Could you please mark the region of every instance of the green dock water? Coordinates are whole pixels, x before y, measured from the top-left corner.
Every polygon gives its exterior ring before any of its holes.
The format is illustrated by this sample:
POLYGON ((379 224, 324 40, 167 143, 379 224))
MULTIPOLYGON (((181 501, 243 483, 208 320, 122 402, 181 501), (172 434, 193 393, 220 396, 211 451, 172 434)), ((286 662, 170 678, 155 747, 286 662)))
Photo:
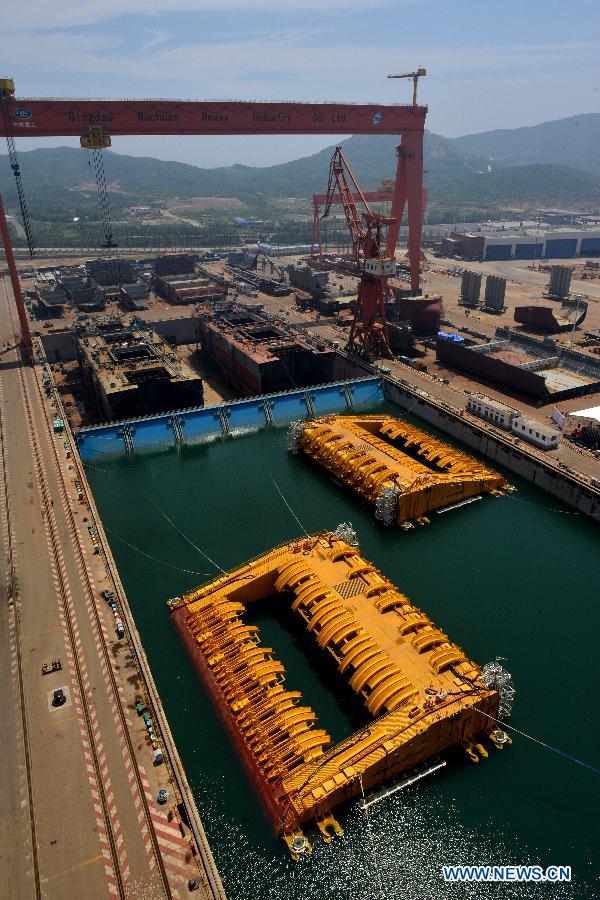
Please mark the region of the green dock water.
MULTIPOLYGON (((574 514, 547 495, 510 476, 519 492, 500 499, 490 498, 433 518, 429 526, 406 533, 376 526, 370 509, 307 461, 287 455, 286 430, 272 430, 188 448, 88 465, 87 474, 191 785, 230 900, 370 900, 445 900, 449 898, 600 898, 599 838, 600 774, 513 732, 513 746, 474 766, 456 751, 443 771, 370 807, 369 822, 355 804, 337 813, 346 835, 326 846, 315 831, 308 832, 315 848, 312 856, 295 865, 272 830, 168 616, 166 600, 218 573, 214 563, 227 570, 302 532, 275 486, 275 482, 308 533, 349 521, 357 529, 361 551, 479 664, 503 656, 518 688, 511 725, 569 755, 600 768, 599 679, 600 592, 598 586, 600 531, 589 520, 574 514), (572 884, 445 884, 440 876, 442 864, 528 864, 573 866, 572 884)), ((301 691, 335 741, 356 729, 361 717, 274 604, 255 605, 250 615, 285 666, 288 686, 301 691)))

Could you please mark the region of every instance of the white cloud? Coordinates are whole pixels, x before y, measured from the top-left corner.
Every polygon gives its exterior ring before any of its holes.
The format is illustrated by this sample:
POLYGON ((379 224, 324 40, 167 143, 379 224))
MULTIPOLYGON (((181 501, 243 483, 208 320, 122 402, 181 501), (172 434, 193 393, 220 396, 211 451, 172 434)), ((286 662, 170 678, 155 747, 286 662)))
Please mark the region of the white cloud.
MULTIPOLYGON (((87 26, 120 18, 124 16, 155 16, 179 13, 224 12, 236 12, 259 13, 268 11, 282 13, 282 0, 225 0, 169 0, 106 0, 100 3, 89 0, 80 0, 76 3, 71 0, 37 0, 3 0, 3 20, 8 27, 29 30, 87 26)), ((364 0, 328 0, 325 5, 322 0, 283 0, 286 10, 298 10, 305 12, 332 13, 364 8, 364 0)), ((395 7, 400 3, 413 5, 434 0, 395 0, 395 7)), ((370 0, 370 8, 384 5, 390 0, 370 0)))
MULTIPOLYGON (((5 69, 22 65, 23 59, 35 60, 35 69, 41 72, 59 71, 79 74, 120 75, 139 83, 164 80, 206 85, 223 97, 223 86, 229 86, 234 96, 248 97, 248 86, 266 89, 268 97, 284 94, 302 99, 302 84, 311 89, 318 83, 320 97, 334 95, 340 99, 349 94, 364 100, 364 87, 357 90, 357 85, 375 88, 381 103, 387 98, 409 96, 406 84, 385 81, 385 73, 397 69, 398 48, 395 39, 386 44, 385 35, 376 43, 329 44, 325 49, 299 28, 285 33, 267 32, 264 38, 243 40, 199 41, 164 47, 170 36, 165 30, 149 29, 147 39, 133 55, 121 36, 85 34, 74 39, 68 31, 24 33, 18 30, 5 32, 3 57, 5 69), (152 65, 141 65, 139 58, 151 52, 152 65), (364 70, 357 75, 356 59, 365 60, 364 70)), ((580 65, 595 57, 598 47, 592 40, 538 44, 495 45, 467 47, 412 46, 404 60, 406 69, 424 62, 430 74, 420 88, 426 95, 429 83, 441 79, 486 78, 547 70, 562 72, 568 64, 580 65)))
POLYGON ((138 56, 148 52, 165 43, 170 37, 169 33, 163 30, 152 29, 147 32, 148 38, 137 51, 138 56))
MULTIPOLYGON (((108 0, 108 6, 72 5, 63 0, 46 15, 39 0, 33 0, 33 8, 42 10, 41 22, 32 12, 28 19, 29 31, 14 27, 3 32, 3 71, 14 72, 18 95, 114 96, 261 99, 296 99, 395 102, 409 102, 411 84, 386 80, 385 73, 426 65, 429 73, 419 86, 419 98, 430 106, 428 127, 447 135, 521 125, 598 109, 600 74, 596 43, 583 31, 580 38, 534 43, 532 37, 521 43, 494 44, 486 40, 462 46, 429 41, 425 30, 422 42, 411 41, 400 55, 396 30, 365 31, 364 38, 348 41, 336 34, 335 25, 322 16, 315 31, 299 17, 295 26, 283 31, 276 16, 264 16, 264 29, 258 38, 255 33, 216 31, 189 32, 187 44, 175 39, 164 22, 141 16, 135 30, 111 26, 97 30, 86 28, 76 36, 66 26, 79 24, 78 17, 98 14, 106 19, 141 10, 158 12, 193 7, 194 11, 222 6, 215 0, 175 0, 170 4, 156 0, 108 0), (573 79, 565 77, 565 69, 577 74, 577 109, 573 108, 573 79)), ((241 9, 257 11, 281 9, 282 0, 233 0, 241 9)), ((287 9, 321 10, 322 0, 283 0, 287 9)), ((326 9, 359 8, 358 0, 334 0, 326 9)), ((284 156, 304 154, 304 138, 298 138, 298 151, 284 156)), ((17 10, 16 0, 8 0, 10 9, 17 10)), ((221 161, 216 151, 211 163, 221 161)), ((222 162, 236 161, 229 154, 222 162)), ((418 0, 429 5, 433 0, 418 0)))

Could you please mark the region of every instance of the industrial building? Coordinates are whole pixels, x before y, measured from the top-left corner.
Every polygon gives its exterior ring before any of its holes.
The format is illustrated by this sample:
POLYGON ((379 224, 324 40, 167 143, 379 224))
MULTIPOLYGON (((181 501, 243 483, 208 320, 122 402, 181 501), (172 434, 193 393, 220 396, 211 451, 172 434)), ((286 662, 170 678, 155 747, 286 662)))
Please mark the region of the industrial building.
POLYGON ((525 229, 519 229, 517 233, 507 229, 501 231, 468 233, 452 232, 449 238, 443 238, 441 246, 442 252, 477 260, 489 261, 551 259, 572 259, 580 257, 600 257, 600 228, 571 230, 560 229, 544 231, 531 227, 525 234, 525 229))
POLYGON ((311 244, 277 245, 260 241, 256 244, 259 250, 269 256, 294 256, 304 254, 308 254, 311 250, 311 244))
POLYGON ((169 275, 159 275, 155 274, 153 280, 153 286, 156 293, 168 302, 176 304, 184 304, 197 303, 198 301, 219 300, 223 299, 227 293, 227 288, 221 285, 216 285, 207 277, 203 275, 197 275, 187 276, 183 274, 169 275))
POLYGON ((332 380, 335 352, 329 346, 309 337, 301 330, 242 306, 225 303, 217 307, 200 307, 198 311, 203 352, 216 364, 227 382, 243 395, 253 395, 310 386, 332 380))
POLYGON ((469 372, 482 379, 496 384, 503 390, 529 396, 543 404, 553 400, 582 395, 600 390, 600 362, 589 355, 570 349, 559 348, 551 339, 541 340, 512 331, 506 328, 497 328, 494 340, 483 344, 479 344, 438 339, 436 345, 436 354, 439 361, 451 367, 469 372))
POLYGON ((466 409, 473 414, 496 426, 511 432, 544 450, 556 449, 560 441, 561 433, 557 428, 536 421, 524 415, 520 411, 482 393, 468 393, 466 409))
POLYGON ((109 257, 107 258, 90 259, 86 261, 85 266, 87 272, 96 283, 101 286, 115 289, 117 285, 133 283, 137 280, 137 272, 132 260, 118 257, 109 257))
POLYGON ((535 445, 540 449, 547 450, 556 449, 560 441, 560 432, 555 428, 538 422, 525 416, 521 416, 513 421, 511 429, 514 434, 523 439, 535 445))
POLYGON ((193 274, 195 270, 195 257, 189 254, 182 253, 178 254, 169 254, 157 258, 154 262, 154 271, 156 275, 163 276, 189 274, 193 274))
POLYGON ((139 319, 112 316, 85 320, 78 323, 75 329, 75 345, 88 398, 100 417, 110 420, 202 405, 203 401, 203 386, 200 377, 187 363, 179 359, 173 348, 139 319))

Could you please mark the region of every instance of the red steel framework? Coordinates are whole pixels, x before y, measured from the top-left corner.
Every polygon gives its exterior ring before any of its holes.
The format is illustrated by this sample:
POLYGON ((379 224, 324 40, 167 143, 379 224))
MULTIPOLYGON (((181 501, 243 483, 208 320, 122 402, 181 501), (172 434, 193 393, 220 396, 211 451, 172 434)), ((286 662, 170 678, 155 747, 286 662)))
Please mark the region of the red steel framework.
POLYGON ((321 218, 326 218, 329 214, 336 191, 341 201, 350 233, 356 267, 360 278, 353 320, 351 325, 347 349, 370 358, 376 356, 390 356, 390 350, 385 308, 385 301, 389 291, 388 278, 396 273, 395 256, 387 252, 384 236, 395 224, 394 219, 371 211, 365 195, 361 190, 340 146, 338 146, 331 159, 325 209, 321 218), (362 213, 358 210, 355 196, 365 209, 362 213))
MULTIPOLYGON (((405 206, 408 206, 408 250, 411 274, 411 289, 418 293, 420 285, 419 269, 422 222, 423 140, 427 107, 418 105, 392 105, 337 103, 163 100, 99 100, 20 98, 14 97, 6 102, 10 127, 14 137, 86 137, 91 126, 99 126, 109 136, 154 135, 266 135, 285 134, 392 134, 400 137, 395 184, 390 215, 395 221, 389 228, 387 238, 387 253, 393 255, 405 206)), ((8 259, 12 255, 4 213, 0 205, 1 232, 8 259)), ((15 294, 22 328, 26 318, 17 279, 15 294)), ((5 122, 0 122, 0 137, 9 136, 5 122)), ((9 264, 14 289, 13 262, 9 264)), ((23 330, 23 341, 27 343, 27 333, 23 330)))
MULTIPOLYGON (((320 225, 321 217, 321 209, 328 201, 330 205, 342 205, 342 196, 338 193, 329 198, 324 194, 314 194, 312 199, 313 205, 313 220, 311 246, 311 259, 316 259, 322 262, 323 258, 321 231, 320 225), (315 248, 318 248, 318 254, 315 258, 315 248)), ((365 192, 361 195, 357 193, 352 193, 352 199, 354 203, 362 203, 362 196, 369 203, 392 203, 393 199, 393 192, 389 191, 373 191, 369 192, 365 192)))

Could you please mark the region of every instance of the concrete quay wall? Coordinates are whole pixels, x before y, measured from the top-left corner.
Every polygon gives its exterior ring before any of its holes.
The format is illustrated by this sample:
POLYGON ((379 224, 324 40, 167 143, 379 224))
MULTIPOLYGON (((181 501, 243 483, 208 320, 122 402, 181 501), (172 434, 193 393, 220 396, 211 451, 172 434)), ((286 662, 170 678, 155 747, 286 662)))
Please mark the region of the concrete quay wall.
POLYGON ((473 417, 434 398, 424 390, 420 391, 388 377, 383 379, 384 393, 388 400, 411 412, 498 464, 506 468, 555 497, 562 502, 600 523, 600 491, 592 487, 583 479, 574 474, 564 472, 553 459, 542 460, 520 440, 517 444, 512 436, 488 425, 481 424, 473 417))

